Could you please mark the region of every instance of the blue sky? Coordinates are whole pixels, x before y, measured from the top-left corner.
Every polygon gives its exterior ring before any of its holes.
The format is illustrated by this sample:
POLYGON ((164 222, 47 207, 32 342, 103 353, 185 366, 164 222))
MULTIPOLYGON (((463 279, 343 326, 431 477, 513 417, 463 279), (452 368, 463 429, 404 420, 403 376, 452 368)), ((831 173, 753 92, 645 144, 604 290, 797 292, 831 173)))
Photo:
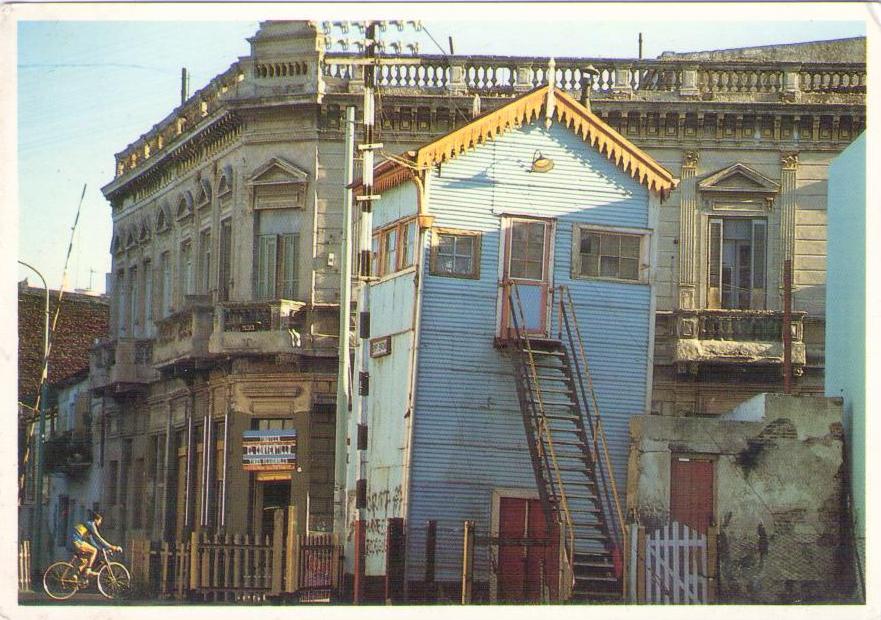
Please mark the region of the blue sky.
MULTIPOLYGON (((70 233, 84 182, 88 186, 70 263, 66 289, 92 287, 102 292, 110 263, 109 248, 111 229, 110 210, 99 189, 113 178, 114 155, 172 111, 179 101, 181 66, 190 68, 192 93, 250 49, 245 39, 257 30, 257 21, 194 22, 166 21, 18 21, 17 56, 18 257, 43 271, 52 287, 59 287, 70 233)), ((570 15, 544 9, 529 11, 511 8, 504 21, 473 18, 469 21, 424 20, 428 32, 447 52, 448 38, 452 34, 456 53, 612 57, 636 57, 638 32, 644 32, 644 57, 654 57, 664 51, 690 51, 859 36, 866 32, 861 21, 778 21, 768 19, 727 22, 647 18, 643 21, 624 21, 625 13, 610 21, 605 13, 588 15, 583 5, 565 5, 570 15)), ((438 46, 424 33, 418 36, 424 53, 439 53, 438 46)), ((18 278, 38 279, 20 268, 18 278)), ((464 14, 467 6, 455 5, 464 14)))

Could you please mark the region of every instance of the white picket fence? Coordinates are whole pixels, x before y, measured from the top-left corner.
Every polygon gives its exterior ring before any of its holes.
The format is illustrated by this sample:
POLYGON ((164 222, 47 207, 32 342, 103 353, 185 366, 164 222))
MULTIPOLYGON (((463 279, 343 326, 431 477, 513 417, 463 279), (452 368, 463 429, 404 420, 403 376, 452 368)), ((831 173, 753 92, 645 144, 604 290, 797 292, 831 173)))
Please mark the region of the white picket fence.
POLYGON ((659 529, 645 537, 644 561, 645 561, 644 583, 645 602, 667 604, 701 604, 709 602, 708 542, 707 537, 678 522, 672 522, 667 526, 659 529))

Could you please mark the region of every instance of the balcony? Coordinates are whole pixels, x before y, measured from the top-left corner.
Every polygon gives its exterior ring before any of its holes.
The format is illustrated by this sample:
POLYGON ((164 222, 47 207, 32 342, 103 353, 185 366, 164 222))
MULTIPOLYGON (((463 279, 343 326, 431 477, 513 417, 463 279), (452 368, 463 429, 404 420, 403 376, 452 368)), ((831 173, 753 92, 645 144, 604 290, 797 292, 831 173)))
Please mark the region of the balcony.
POLYGON ((286 300, 269 300, 271 301, 227 302, 217 308, 214 321, 214 330, 210 339, 209 350, 212 355, 307 355, 330 356, 336 355, 337 339, 335 331, 328 332, 327 328, 336 330, 336 324, 324 325, 330 319, 335 319, 337 307, 317 308, 300 301, 286 300))
MULTIPOLYGON (((675 343, 672 360, 678 365, 695 367, 700 364, 780 365, 783 361, 783 313, 774 311, 734 310, 679 310, 674 313, 675 323, 675 343)), ((793 312, 791 322, 792 339, 791 358, 794 374, 799 375, 805 363, 805 345, 803 340, 805 312, 793 312)))
POLYGON ((125 338, 120 340, 108 339, 99 341, 91 351, 90 383, 93 390, 103 391, 107 390, 118 394, 142 390, 147 384, 158 379, 158 373, 152 368, 153 341, 149 339, 139 339, 125 338))
POLYGON ((176 366, 193 367, 198 365, 209 358, 209 341, 213 328, 213 308, 207 296, 190 295, 186 297, 183 309, 157 322, 157 337, 153 346, 153 366, 158 369, 165 369, 176 366))
POLYGON ((74 430, 76 431, 66 431, 49 437, 44 443, 46 471, 50 473, 62 473, 70 475, 76 475, 84 472, 92 463, 92 442, 90 433, 86 431, 74 430))

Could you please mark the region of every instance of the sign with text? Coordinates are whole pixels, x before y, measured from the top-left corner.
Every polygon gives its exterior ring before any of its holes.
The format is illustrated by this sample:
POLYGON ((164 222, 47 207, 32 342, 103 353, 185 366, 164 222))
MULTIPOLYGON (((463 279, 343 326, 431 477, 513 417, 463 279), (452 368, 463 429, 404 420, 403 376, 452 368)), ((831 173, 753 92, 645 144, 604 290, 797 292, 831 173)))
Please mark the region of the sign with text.
POLYGON ((370 358, 376 358, 386 356, 391 353, 391 336, 384 336, 386 337, 377 338, 370 341, 370 358))
POLYGON ((297 445, 297 430, 284 429, 272 430, 254 430, 244 431, 242 440, 243 462, 244 471, 297 471, 296 449, 297 445))

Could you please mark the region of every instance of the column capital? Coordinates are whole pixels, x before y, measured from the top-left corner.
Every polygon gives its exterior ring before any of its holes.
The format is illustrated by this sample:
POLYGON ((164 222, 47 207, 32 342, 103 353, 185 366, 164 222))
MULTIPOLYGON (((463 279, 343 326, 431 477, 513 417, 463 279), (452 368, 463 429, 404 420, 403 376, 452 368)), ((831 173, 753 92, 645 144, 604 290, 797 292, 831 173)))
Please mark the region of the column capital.
POLYGON ((782 152, 781 155, 781 163, 783 170, 795 170, 798 165, 798 152, 782 152))
POLYGON ((688 150, 683 152, 682 161, 682 168, 696 168, 700 156, 698 151, 692 151, 688 150))

